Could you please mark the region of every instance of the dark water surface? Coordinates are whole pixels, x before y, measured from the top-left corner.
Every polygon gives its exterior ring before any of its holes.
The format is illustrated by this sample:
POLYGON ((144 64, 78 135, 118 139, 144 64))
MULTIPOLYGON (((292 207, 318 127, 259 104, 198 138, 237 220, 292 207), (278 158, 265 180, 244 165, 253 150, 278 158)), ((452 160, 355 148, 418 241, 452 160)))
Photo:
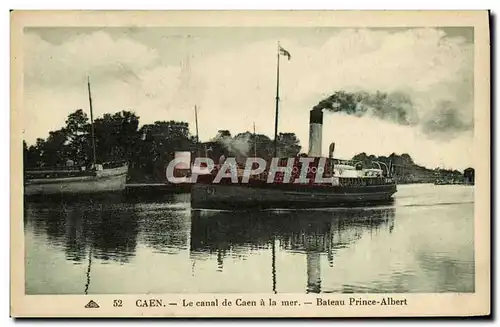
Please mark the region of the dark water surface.
POLYGON ((358 293, 399 292, 474 292, 474 188, 470 186, 399 185, 395 203, 389 206, 348 209, 242 212, 191 211, 188 194, 165 196, 154 200, 106 199, 90 201, 42 202, 26 201, 25 206, 26 294, 168 293, 199 293, 230 292, 257 293, 354 292, 358 293))

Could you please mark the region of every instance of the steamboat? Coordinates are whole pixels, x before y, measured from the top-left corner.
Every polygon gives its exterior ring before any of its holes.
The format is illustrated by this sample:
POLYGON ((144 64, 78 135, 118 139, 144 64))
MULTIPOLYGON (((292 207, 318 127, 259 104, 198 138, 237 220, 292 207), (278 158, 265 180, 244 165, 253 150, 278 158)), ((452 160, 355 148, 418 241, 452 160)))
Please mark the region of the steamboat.
MULTIPOLYGON (((282 167, 284 162, 287 167, 280 172, 275 173, 268 170, 247 180, 238 171, 237 182, 234 178, 217 180, 217 167, 208 174, 199 176, 191 189, 191 206, 195 209, 242 209, 250 207, 257 207, 262 209, 273 208, 304 208, 366 205, 372 203, 389 202, 396 191, 396 184, 392 176, 392 167, 388 167, 385 163, 375 162, 368 167, 363 167, 362 163, 355 163, 338 160, 333 158, 335 143, 330 144, 328 158, 322 158, 322 144, 323 110, 314 108, 310 111, 309 130, 309 150, 307 157, 311 159, 306 161, 302 158, 293 158, 293 165, 289 165, 291 157, 279 160, 282 167), (301 175, 303 167, 307 178, 301 175), (327 163, 321 166, 320 162, 327 163), (268 173, 272 173, 271 179, 268 173)), ((280 56, 286 56, 290 62, 291 54, 282 48, 278 42, 277 55, 274 143, 274 157, 277 157, 278 120, 280 99, 279 95, 280 85, 280 56)), ((222 169, 227 168, 221 161, 222 169)))
POLYGON ((345 206, 356 206, 390 202, 397 189, 396 184, 392 176, 392 167, 382 162, 374 162, 369 166, 365 167, 361 162, 353 162, 334 158, 335 143, 330 144, 328 158, 321 158, 322 138, 323 112, 312 109, 310 114, 309 151, 307 157, 285 158, 279 160, 279 167, 286 167, 269 178, 269 169, 259 174, 250 176, 245 180, 243 167, 237 167, 238 173, 238 182, 228 178, 216 180, 217 171, 224 166, 222 161, 210 173, 199 176, 191 191, 191 204, 193 209, 229 209, 229 210, 250 208, 268 209, 275 208, 319 208, 345 206), (306 172, 305 180, 301 174, 303 168, 306 172))

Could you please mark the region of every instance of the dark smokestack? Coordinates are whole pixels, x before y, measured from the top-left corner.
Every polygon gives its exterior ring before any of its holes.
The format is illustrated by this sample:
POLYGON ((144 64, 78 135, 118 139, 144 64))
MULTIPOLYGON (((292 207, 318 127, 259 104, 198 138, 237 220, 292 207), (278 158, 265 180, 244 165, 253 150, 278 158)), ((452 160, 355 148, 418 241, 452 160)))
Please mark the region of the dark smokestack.
POLYGON ((332 142, 329 147, 329 158, 333 158, 333 156, 335 149, 335 142, 332 142))
POLYGON ((328 152, 329 158, 329 166, 328 164, 329 169, 329 173, 333 175, 333 169, 334 167, 333 162, 335 147, 335 142, 332 142, 329 147, 329 154, 328 152))
POLYGON ((316 110, 314 109, 310 111, 310 121, 309 144, 309 151, 308 153, 309 157, 321 157, 322 141, 322 134, 323 114, 322 110, 316 110))

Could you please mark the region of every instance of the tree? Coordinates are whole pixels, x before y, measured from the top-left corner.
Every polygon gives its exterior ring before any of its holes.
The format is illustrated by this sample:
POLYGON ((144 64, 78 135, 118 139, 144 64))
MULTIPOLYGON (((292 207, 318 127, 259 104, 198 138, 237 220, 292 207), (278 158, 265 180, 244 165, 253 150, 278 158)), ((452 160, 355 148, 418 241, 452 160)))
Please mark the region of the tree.
POLYGON ((157 121, 153 124, 148 124, 143 126, 139 131, 139 137, 135 144, 135 161, 138 167, 143 169, 147 174, 151 175, 156 179, 165 179, 165 169, 168 162, 174 158, 174 151, 189 151, 194 148, 193 138, 189 133, 189 126, 186 122, 170 121, 157 121))
POLYGON ((28 150, 27 144, 24 139, 23 142, 23 167, 27 167, 28 165, 28 155, 29 151, 28 150))
POLYGON ((401 156, 401 158, 404 164, 410 165, 414 163, 413 160, 409 154, 405 153, 404 152, 401 156))
POLYGON ((65 128, 68 148, 69 149, 68 154, 77 164, 82 165, 86 164, 90 160, 92 151, 91 146, 91 140, 89 139, 90 127, 89 120, 86 113, 81 109, 79 109, 68 115, 65 128))
POLYGON ((28 158, 29 166, 32 167, 38 167, 44 165, 42 157, 44 149, 45 140, 41 138, 37 138, 35 145, 30 146, 28 150, 28 158))
POLYGON ((68 147, 66 143, 68 138, 67 134, 67 130, 63 128, 59 130, 49 132, 49 136, 43 144, 42 149, 42 160, 44 164, 50 167, 64 166, 68 158, 68 153, 72 152, 70 147, 68 147))
POLYGON ((465 169, 463 175, 465 179, 466 183, 470 184, 474 184, 475 180, 475 170, 472 168, 470 167, 465 169))
POLYGON ((261 158, 267 161, 268 161, 273 157, 274 153, 274 142, 267 136, 263 134, 255 134, 255 136, 252 136, 252 143, 256 144, 256 149, 257 157, 261 158))
POLYGON ((134 155, 134 146, 140 137, 140 135, 138 131, 139 119, 133 112, 123 111, 112 114, 106 114, 101 118, 96 119, 94 124, 96 143, 96 149, 98 160, 102 162, 117 161, 125 160, 130 161, 134 155))
POLYGON ((300 142, 295 133, 279 133, 277 140, 278 155, 281 157, 293 157, 297 156, 301 149, 300 142))

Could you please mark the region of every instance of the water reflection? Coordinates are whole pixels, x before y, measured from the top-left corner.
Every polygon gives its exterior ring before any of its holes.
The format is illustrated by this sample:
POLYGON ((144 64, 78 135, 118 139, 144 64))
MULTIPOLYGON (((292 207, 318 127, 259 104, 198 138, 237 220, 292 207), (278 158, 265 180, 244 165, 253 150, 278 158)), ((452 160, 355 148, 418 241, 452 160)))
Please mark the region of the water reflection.
POLYGON ((137 214, 141 222, 140 242, 151 248, 156 252, 175 254, 182 250, 187 250, 189 246, 190 220, 184 209, 171 209, 165 210, 164 205, 157 206, 151 206, 150 208, 141 210, 137 214))
MULTIPOLYGON (((25 201, 26 289, 27 294, 136 293, 287 292, 304 293, 334 292, 353 293, 400 292, 474 292, 473 207, 460 192, 453 205, 419 205, 409 204, 381 207, 322 210, 300 210, 225 212, 190 210, 189 194, 170 195, 147 199, 129 196, 125 199, 82 199, 67 201, 25 201)), ((430 190, 421 187, 410 189, 412 196, 404 197, 420 204, 430 190)))
POLYGON ((276 294, 276 248, 283 251, 297 252, 305 254, 307 265, 307 292, 314 293, 321 293, 321 270, 320 259, 322 255, 326 255, 330 266, 334 266, 334 258, 336 251, 347 247, 360 238, 363 232, 386 228, 391 233, 394 227, 395 208, 373 208, 369 209, 358 209, 323 211, 286 211, 276 212, 272 211, 238 212, 215 212, 191 211, 191 257, 196 259, 216 253, 219 270, 223 268, 224 259, 228 255, 237 256, 251 249, 272 248, 271 275, 273 290, 276 294))
POLYGON ((119 205, 90 202, 54 202, 48 206, 44 204, 26 202, 25 207, 26 224, 32 226, 35 234, 41 236, 45 236, 50 244, 63 248, 67 259, 77 263, 81 263, 89 258, 89 252, 96 258, 106 261, 112 260, 121 263, 127 263, 134 256, 137 244, 138 224, 137 216, 135 211, 119 205))

